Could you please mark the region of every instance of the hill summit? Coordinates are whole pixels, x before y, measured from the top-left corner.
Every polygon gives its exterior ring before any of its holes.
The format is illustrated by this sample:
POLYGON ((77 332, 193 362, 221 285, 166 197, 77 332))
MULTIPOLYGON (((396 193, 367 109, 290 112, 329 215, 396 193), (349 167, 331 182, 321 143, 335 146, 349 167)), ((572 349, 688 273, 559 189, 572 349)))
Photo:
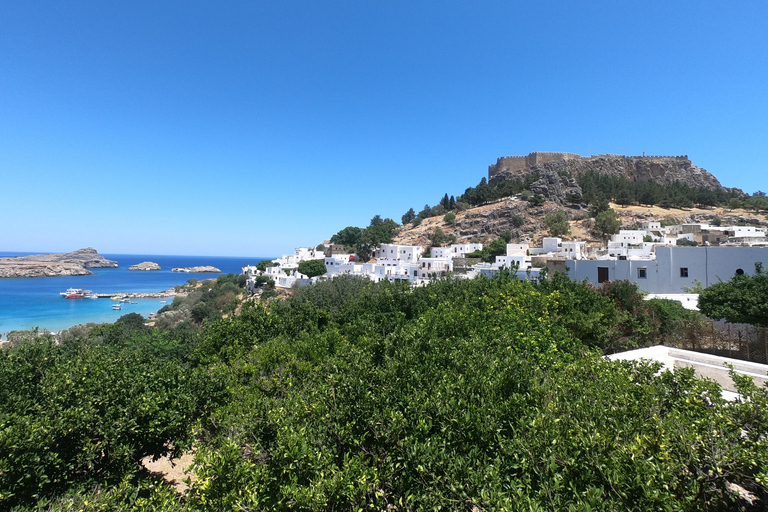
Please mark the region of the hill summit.
POLYGON ((576 182, 579 177, 589 173, 625 178, 638 182, 654 181, 663 185, 678 183, 692 187, 702 187, 715 190, 725 189, 714 175, 692 163, 687 155, 675 156, 630 156, 610 154, 595 155, 586 157, 571 153, 551 152, 532 152, 525 156, 509 156, 497 158, 497 163, 488 167, 488 182, 492 184, 507 180, 525 180, 535 176, 539 178, 531 185, 531 191, 562 203, 567 193, 581 193, 576 182))

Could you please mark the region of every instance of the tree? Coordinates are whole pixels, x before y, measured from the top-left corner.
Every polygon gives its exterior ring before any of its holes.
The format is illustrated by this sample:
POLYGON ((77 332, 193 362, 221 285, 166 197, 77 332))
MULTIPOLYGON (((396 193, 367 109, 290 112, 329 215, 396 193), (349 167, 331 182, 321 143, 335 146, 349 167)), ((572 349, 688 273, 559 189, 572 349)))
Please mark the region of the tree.
POLYGON ((597 232, 606 237, 609 235, 617 233, 621 225, 621 221, 615 211, 610 208, 596 215, 594 228, 597 232))
POLYGON ((455 223, 456 218, 454 213, 450 212, 443 217, 444 222, 450 225, 454 225, 455 223))
POLYGON ((302 274, 306 275, 310 278, 325 274, 327 271, 327 269, 323 259, 316 259, 312 260, 305 260, 300 262, 298 266, 298 271, 302 274))
POLYGON ((278 266, 279 264, 269 260, 262 260, 257 263, 256 268, 260 271, 264 272, 267 268, 272 267, 278 266))
POLYGON ((432 246, 436 247, 440 247, 445 242, 446 238, 444 233, 440 227, 437 227, 433 233, 429 237, 430 243, 431 241, 432 246))
POLYGON ((732 323, 747 323, 764 327, 768 327, 768 274, 763 269, 761 262, 756 262, 755 267, 755 275, 737 274, 730 281, 716 283, 703 290, 699 296, 699 308, 702 313, 711 318, 725 320, 732 323))
POLYGON ((482 253, 482 259, 487 262, 491 263, 495 261, 496 256, 500 256, 506 254, 506 242, 501 238, 497 238, 491 242, 488 246, 483 248, 482 253))
POLYGON ((563 210, 556 210, 556 211, 547 213, 544 219, 544 223, 548 230, 551 236, 558 237, 569 234, 570 232, 570 226, 566 215, 563 210))
POLYGON ((446 193, 439 203, 446 211, 450 210, 450 200, 448 194, 446 193))
POLYGON ((348 226, 331 237, 331 243, 338 244, 350 247, 354 246, 357 244, 362 232, 362 230, 358 227, 348 226))
POLYGON ((569 192, 565 195, 565 199, 567 203, 572 204, 579 204, 581 203, 583 199, 582 195, 577 192, 569 192))
POLYGON ((607 199, 603 197, 599 197, 589 204, 589 211, 591 216, 596 218, 599 214, 610 209, 610 205, 607 199))
POLYGON ((376 249, 378 249, 383 242, 379 238, 379 233, 377 229, 368 227, 362 232, 355 247, 357 255, 366 263, 372 256, 376 249))
POLYGON ((143 316, 137 313, 130 313, 120 317, 115 323, 121 323, 135 330, 140 330, 144 329, 146 321, 143 316))
POLYGON ((424 219, 428 218, 432 216, 432 208, 427 204, 425 204, 424 208, 420 211, 417 217, 423 219, 424 219))
POLYGON ((545 199, 542 195, 538 194, 534 194, 534 195, 529 196, 528 201, 531 206, 539 206, 544 204, 546 200, 545 199))
POLYGON ((411 208, 402 216, 401 220, 403 225, 404 225, 411 222, 416 218, 416 214, 413 208, 411 208))
POLYGON ((628 188, 622 188, 618 193, 616 197, 617 202, 624 207, 628 205, 633 203, 635 198, 634 197, 631 190, 628 188))

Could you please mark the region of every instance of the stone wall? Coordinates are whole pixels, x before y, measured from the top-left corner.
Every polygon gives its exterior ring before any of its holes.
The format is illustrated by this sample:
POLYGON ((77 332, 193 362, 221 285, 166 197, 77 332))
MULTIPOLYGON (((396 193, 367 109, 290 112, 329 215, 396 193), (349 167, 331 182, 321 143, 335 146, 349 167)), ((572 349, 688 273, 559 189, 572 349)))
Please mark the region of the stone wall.
POLYGON ((604 154, 592 155, 587 157, 572 153, 558 152, 532 152, 525 156, 511 156, 501 157, 497 159, 497 163, 489 166, 488 173, 488 177, 489 181, 500 173, 516 173, 529 170, 538 165, 560 161, 579 160, 585 161, 602 158, 605 159, 617 158, 633 158, 642 159, 648 162, 657 163, 661 163, 666 162, 672 159, 677 160, 688 161, 688 155, 666 156, 660 156, 656 155, 650 156, 645 155, 628 157, 626 155, 612 154, 604 154))

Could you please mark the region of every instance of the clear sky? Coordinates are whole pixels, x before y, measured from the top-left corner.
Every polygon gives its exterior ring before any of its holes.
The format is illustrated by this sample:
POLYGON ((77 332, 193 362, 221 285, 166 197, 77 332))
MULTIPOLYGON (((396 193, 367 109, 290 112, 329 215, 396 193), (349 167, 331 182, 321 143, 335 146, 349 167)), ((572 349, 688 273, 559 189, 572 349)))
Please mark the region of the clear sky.
POLYGON ((399 221, 406 210, 434 204, 446 193, 457 196, 478 183, 498 157, 540 151, 665 155, 688 154, 693 163, 715 174, 723 184, 751 193, 768 187, 768 2, 656 1, 373 1, 92 2, 79 0, 20 2, 0 3, 0 251, 66 251, 91 246, 104 253, 277 256, 300 246, 313 246, 348 225, 366 226, 376 213, 399 221))

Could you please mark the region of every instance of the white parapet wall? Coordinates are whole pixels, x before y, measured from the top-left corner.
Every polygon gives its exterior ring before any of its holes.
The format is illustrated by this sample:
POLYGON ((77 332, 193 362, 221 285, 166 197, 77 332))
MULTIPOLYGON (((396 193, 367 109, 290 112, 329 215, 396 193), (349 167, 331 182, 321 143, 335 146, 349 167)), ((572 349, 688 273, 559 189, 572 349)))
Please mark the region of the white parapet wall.
POLYGON ((711 379, 721 386, 724 398, 733 399, 737 398, 736 388, 729 374, 730 370, 727 365, 733 366, 735 373, 750 376, 758 387, 764 387, 768 381, 768 365, 762 364, 675 348, 658 345, 650 347, 614 354, 607 356, 610 360, 650 360, 662 363, 665 369, 673 371, 677 368, 693 367, 698 377, 711 379))

